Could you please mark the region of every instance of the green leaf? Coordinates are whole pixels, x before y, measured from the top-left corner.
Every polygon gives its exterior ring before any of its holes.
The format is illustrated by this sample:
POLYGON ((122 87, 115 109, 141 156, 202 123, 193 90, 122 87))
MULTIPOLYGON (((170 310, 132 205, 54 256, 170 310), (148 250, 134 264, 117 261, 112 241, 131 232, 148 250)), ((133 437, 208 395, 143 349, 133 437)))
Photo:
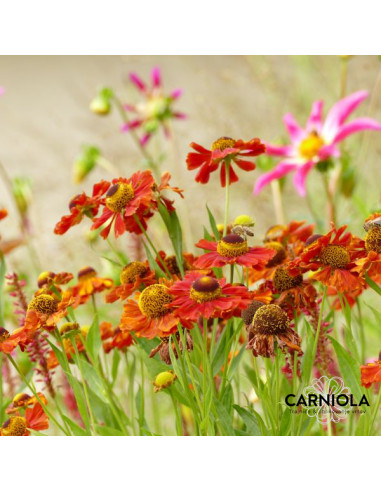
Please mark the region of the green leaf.
POLYGON ((146 243, 143 240, 143 243, 145 250, 148 262, 151 269, 152 270, 156 272, 157 277, 165 277, 165 273, 163 271, 159 266, 155 259, 152 255, 150 250, 146 243))
POLYGON ((256 416, 252 414, 247 410, 243 408, 238 405, 233 405, 234 410, 235 409, 242 419, 246 427, 246 435, 254 436, 258 436, 262 435, 260 429, 258 425, 256 416))
POLYGON ((374 291, 380 295, 381 295, 381 288, 369 277, 367 273, 365 273, 365 279, 367 283, 374 291))
POLYGON ((85 345, 86 343, 86 349, 90 356, 90 357, 94 364, 98 364, 98 356, 100 348, 102 344, 98 316, 96 313, 92 324, 87 335, 85 345))
POLYGON ((356 399, 357 403, 359 403, 361 399, 363 392, 360 385, 360 369, 359 365, 353 357, 335 340, 331 337, 329 337, 333 345, 338 361, 341 373, 343 377, 345 382, 349 387, 356 399))
POLYGON ((97 433, 98 434, 102 436, 122 436, 123 434, 120 430, 110 427, 96 424, 98 425, 95 425, 95 429, 97 433))
POLYGON ((164 222, 169 234, 174 250, 178 266, 183 277, 184 274, 183 261, 183 241, 181 225, 177 215, 176 211, 170 211, 159 201, 158 208, 159 212, 164 222))
POLYGON ((119 365, 121 359, 120 355, 119 350, 114 350, 113 357, 111 373, 112 379, 112 385, 114 385, 117 377, 119 365))
POLYGON ((218 419, 218 424, 223 431, 223 435, 230 436, 234 436, 235 432, 232 423, 232 418, 225 406, 218 400, 214 398, 214 405, 216 412, 216 416, 218 419))
POLYGON ((69 427, 72 433, 76 436, 85 436, 89 435, 86 430, 80 426, 75 422, 68 417, 64 415, 63 414, 63 419, 69 427))
POLYGON ((283 413, 281 420, 280 431, 280 435, 282 436, 286 436, 288 435, 291 422, 291 412, 287 408, 283 413))
POLYGON ((92 390, 103 402, 108 403, 108 398, 107 393, 97 372, 94 367, 81 357, 80 363, 86 383, 92 390))
POLYGON ((209 219, 210 226, 215 238, 218 239, 219 235, 219 234, 216 222, 214 217, 207 204, 206 206, 209 219))
POLYGON ((84 397, 82 388, 78 381, 71 373, 64 371, 68 380, 70 385, 73 389, 77 405, 81 416, 87 431, 88 435, 90 435, 90 421, 88 412, 86 402, 84 397))
POLYGON ((0 251, 0 325, 3 326, 4 324, 4 304, 3 287, 5 279, 6 266, 4 256, 0 251))

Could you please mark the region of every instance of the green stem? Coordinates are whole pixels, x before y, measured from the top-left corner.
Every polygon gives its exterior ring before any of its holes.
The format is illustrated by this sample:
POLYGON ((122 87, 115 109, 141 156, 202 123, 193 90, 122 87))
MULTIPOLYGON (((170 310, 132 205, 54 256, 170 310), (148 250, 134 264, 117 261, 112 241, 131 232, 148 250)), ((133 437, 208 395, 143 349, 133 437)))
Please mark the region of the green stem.
POLYGON ((225 209, 224 224, 223 235, 224 237, 227 233, 227 229, 229 213, 229 202, 230 196, 229 198, 230 184, 230 159, 226 159, 224 162, 225 167, 226 171, 226 175, 225 196, 225 209))

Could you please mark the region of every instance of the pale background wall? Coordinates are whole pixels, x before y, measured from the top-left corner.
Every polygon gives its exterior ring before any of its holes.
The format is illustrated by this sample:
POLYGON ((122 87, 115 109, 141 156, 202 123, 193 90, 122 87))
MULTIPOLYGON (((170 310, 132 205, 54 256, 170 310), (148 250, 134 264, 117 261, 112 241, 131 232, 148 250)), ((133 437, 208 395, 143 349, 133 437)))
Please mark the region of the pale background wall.
MULTIPOLYGON (((111 177, 98 169, 81 185, 74 185, 71 176, 72 163, 83 143, 98 145, 108 159, 127 175, 139 168, 140 156, 129 135, 119 133, 120 120, 115 112, 107 118, 95 117, 87 107, 98 86, 112 86, 126 102, 135 102, 139 96, 128 81, 128 72, 135 71, 147 80, 151 66, 158 65, 162 68, 164 84, 168 91, 181 86, 185 91, 176 108, 188 114, 188 120, 174 122, 174 140, 162 144, 168 156, 162 170, 168 169, 174 175, 173 183, 186 188, 187 214, 194 239, 201 237, 206 215, 203 203, 207 201, 222 222, 224 197, 216 176, 208 186, 196 185, 193 173, 186 172, 185 163, 189 142, 193 140, 207 146, 215 139, 224 135, 246 139, 256 136, 271 141, 285 135, 282 119, 283 114, 291 110, 302 124, 307 118, 311 104, 315 99, 324 98, 327 110, 339 96, 340 78, 340 65, 338 57, 265 56, 261 57, 231 56, 204 57, 200 56, 127 56, 69 57, 0 57, 0 84, 6 88, 6 94, 0 98, 0 159, 11 176, 28 175, 33 179, 34 199, 32 213, 36 234, 35 243, 44 261, 44 269, 59 270, 80 268, 85 263, 96 262, 96 255, 78 240, 89 223, 74 228, 65 236, 55 236, 52 231, 57 220, 66 212, 69 199, 84 188, 90 192, 93 182, 101 177, 111 177)), ((377 207, 379 190, 381 139, 376 133, 351 138, 347 148, 353 150, 355 163, 362 169, 358 192, 372 207, 377 207)), ((356 114, 369 115, 381 121, 380 61, 374 56, 360 56, 350 61, 348 92, 367 88, 374 96, 363 104, 356 114)), ((270 188, 254 199, 251 193, 256 173, 240 173, 241 181, 232 188, 232 217, 242 213, 254 214, 258 219, 257 232, 258 238, 274 221, 270 188)), ((311 218, 303 202, 288 182, 285 198, 288 219, 311 218)), ((340 219, 350 221, 358 233, 362 218, 355 215, 353 206, 346 202, 340 219)), ((21 248, 8 258, 15 268, 23 268, 27 260, 25 248, 21 248)), ((16 233, 15 222, 9 219, 1 225, 1 234, 5 240, 16 233)), ((0 206, 6 206, 14 213, 4 186, 0 182, 0 206)), ((309 185, 321 204, 321 184, 311 178, 309 185)), ((149 149, 154 152, 159 149, 155 143, 149 149)))

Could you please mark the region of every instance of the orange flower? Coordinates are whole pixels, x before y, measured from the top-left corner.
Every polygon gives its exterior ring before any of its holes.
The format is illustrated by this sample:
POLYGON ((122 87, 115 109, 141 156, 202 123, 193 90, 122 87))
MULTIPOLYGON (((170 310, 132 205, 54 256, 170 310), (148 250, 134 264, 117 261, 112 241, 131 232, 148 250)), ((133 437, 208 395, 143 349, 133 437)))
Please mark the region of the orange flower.
POLYGON ((337 229, 332 225, 331 231, 327 234, 323 236, 317 235, 313 236, 306 241, 304 250, 299 257, 290 264, 290 273, 302 271, 317 271, 312 276, 312 278, 319 281, 328 286, 333 286, 340 292, 345 292, 357 289, 364 285, 364 281, 354 269, 356 265, 355 261, 364 254, 358 242, 349 232, 344 233, 347 226, 343 226, 337 229))
POLYGON ((170 293, 167 285, 161 284, 153 284, 145 288, 141 293, 137 293, 137 301, 129 299, 125 305, 120 325, 121 331, 135 332, 136 336, 148 338, 163 337, 168 336, 177 330, 177 325, 182 321, 179 316, 174 314, 174 309, 167 306, 174 299, 170 293))
POLYGON ((26 436, 30 435, 30 430, 42 431, 49 428, 49 419, 45 413, 40 403, 35 403, 33 409, 27 408, 25 412, 25 418, 17 414, 10 417, 3 425, 0 429, 0 436, 26 436))
POLYGON ((3 208, 1 209, 0 210, 0 220, 2 220, 8 216, 8 212, 7 209, 3 208))
POLYGON ((155 273, 151 271, 148 265, 148 261, 144 263, 137 261, 130 263, 123 268, 120 274, 120 279, 121 285, 114 287, 106 296, 106 303, 112 303, 119 299, 124 300, 131 296, 130 295, 141 287, 145 287, 152 284, 156 283, 155 273))
POLYGON ((184 190, 177 187, 172 187, 169 183, 172 175, 168 172, 164 172, 161 177, 161 181, 160 181, 159 185, 154 185, 153 189, 158 192, 158 200, 166 207, 168 211, 174 211, 175 209, 173 206, 174 201, 168 199, 162 195, 162 191, 166 190, 170 190, 178 194, 181 198, 185 198, 183 194, 184 190))
MULTIPOLYGON (((18 412, 20 409, 28 407, 38 403, 37 397, 29 395, 25 393, 19 393, 13 398, 12 402, 5 412, 8 414, 12 414, 18 412)), ((37 393, 38 397, 43 403, 45 405, 47 404, 47 400, 43 393, 37 393)))
POLYGON ((55 234, 61 235, 67 232, 72 227, 80 223, 85 216, 89 217, 91 219, 97 215, 101 202, 101 198, 110 186, 110 182, 102 180, 102 181, 94 185, 92 197, 88 196, 84 193, 77 195, 70 201, 69 206, 70 214, 62 217, 60 221, 56 225, 54 230, 55 234))
POLYGON ((116 349, 124 351, 135 342, 132 336, 129 332, 123 331, 118 326, 114 331, 112 335, 112 340, 104 344, 104 349, 105 353, 109 353, 111 350, 116 349))
POLYGON ((361 383, 364 387, 369 388, 372 384, 377 383, 381 383, 381 351, 379 355, 379 360, 372 363, 367 364, 360 367, 361 373, 361 383))
POLYGON ((53 328, 68 313, 67 308, 72 305, 75 301, 70 291, 66 291, 62 294, 62 298, 58 300, 57 296, 49 294, 39 294, 34 297, 29 304, 24 325, 24 328, 33 331, 40 327, 47 328, 45 329, 53 328))
POLYGON ((107 289, 110 289, 113 285, 113 280, 106 278, 101 278, 97 277, 97 273, 94 268, 88 266, 81 269, 78 273, 78 283, 72 287, 72 294, 80 304, 86 303, 92 294, 101 292, 107 289))

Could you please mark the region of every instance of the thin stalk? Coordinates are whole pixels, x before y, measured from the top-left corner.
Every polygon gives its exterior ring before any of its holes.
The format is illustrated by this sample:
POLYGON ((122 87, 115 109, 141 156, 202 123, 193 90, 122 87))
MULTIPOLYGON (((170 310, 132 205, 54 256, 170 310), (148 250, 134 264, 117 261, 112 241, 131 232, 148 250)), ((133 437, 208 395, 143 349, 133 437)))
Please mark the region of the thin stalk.
POLYGON ((273 202, 276 218, 277 223, 280 224, 285 224, 285 217, 284 210, 283 206, 282 193, 279 180, 274 180, 272 181, 271 182, 271 186, 273 202))
POLYGON ((371 418, 371 422, 368 435, 371 435, 372 433, 374 424, 381 404, 381 390, 379 386, 378 391, 378 395, 376 401, 375 408, 373 414, 371 418))
POLYGON ((225 195, 225 208, 224 223, 223 235, 224 237, 227 233, 227 229, 229 213, 229 204, 230 196, 229 198, 230 186, 230 160, 227 158, 224 162, 225 167, 226 171, 225 195))

